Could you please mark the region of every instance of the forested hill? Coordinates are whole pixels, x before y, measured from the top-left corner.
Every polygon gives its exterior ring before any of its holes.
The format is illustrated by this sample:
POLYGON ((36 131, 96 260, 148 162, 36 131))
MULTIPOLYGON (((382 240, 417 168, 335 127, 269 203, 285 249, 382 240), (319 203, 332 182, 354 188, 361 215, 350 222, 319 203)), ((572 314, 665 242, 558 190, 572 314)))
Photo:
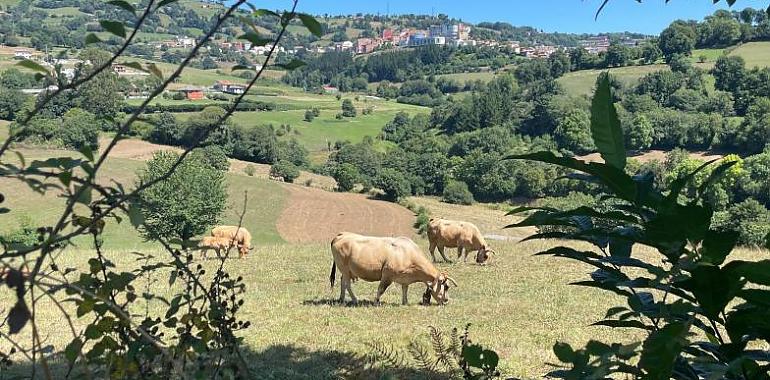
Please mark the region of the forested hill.
MULTIPOLYGON (((82 47, 84 35, 89 32, 101 32, 98 19, 109 19, 130 22, 134 16, 120 8, 99 0, 1 0, 0 5, 0 43, 11 46, 30 46, 40 49, 53 46, 82 47)), ((325 34, 319 39, 301 28, 291 28, 284 38, 283 46, 323 46, 342 41, 381 36, 384 29, 401 30, 405 29, 424 30, 435 24, 462 22, 444 15, 433 16, 412 14, 387 16, 366 14, 350 15, 317 15, 325 34)), ((164 7, 150 16, 141 31, 140 41, 162 40, 179 36, 198 37, 222 9, 222 5, 214 1, 182 0, 164 7)), ((536 28, 527 26, 516 26, 499 22, 486 22, 471 26, 471 37, 479 40, 518 41, 524 46, 540 44, 573 47, 578 45, 578 41, 591 36, 586 34, 544 33, 536 28)), ((229 22, 222 30, 222 37, 236 38, 242 31, 237 22, 229 22)), ((261 22, 256 20, 261 32, 268 34, 275 32, 278 24, 266 17, 261 22)), ((613 38, 642 38, 639 34, 622 33, 610 35, 613 38)))

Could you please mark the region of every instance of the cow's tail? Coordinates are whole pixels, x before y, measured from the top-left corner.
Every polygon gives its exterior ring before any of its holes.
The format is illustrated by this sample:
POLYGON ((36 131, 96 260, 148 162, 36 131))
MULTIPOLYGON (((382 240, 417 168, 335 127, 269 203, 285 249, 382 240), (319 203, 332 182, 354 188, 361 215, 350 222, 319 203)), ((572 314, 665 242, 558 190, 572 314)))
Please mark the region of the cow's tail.
POLYGON ((336 275, 336 264, 334 261, 332 264, 330 278, 330 285, 333 289, 335 283, 336 275))

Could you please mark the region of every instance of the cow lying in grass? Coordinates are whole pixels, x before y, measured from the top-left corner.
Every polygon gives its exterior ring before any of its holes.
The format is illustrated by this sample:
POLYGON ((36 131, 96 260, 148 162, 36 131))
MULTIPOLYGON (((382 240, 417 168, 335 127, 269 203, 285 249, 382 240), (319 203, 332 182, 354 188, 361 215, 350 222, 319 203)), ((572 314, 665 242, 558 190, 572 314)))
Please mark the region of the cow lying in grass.
POLYGON ((449 220, 437 218, 433 218, 429 221, 427 233, 430 245, 429 250, 434 262, 436 262, 435 251, 436 247, 446 263, 450 261, 445 255, 444 248, 458 248, 458 259, 463 256, 463 261, 467 263, 467 256, 469 251, 476 251, 476 262, 481 265, 486 263, 494 252, 487 244, 481 232, 474 224, 466 222, 449 220))
POLYGON ((354 304, 358 301, 352 291, 351 282, 359 278, 369 282, 380 281, 375 301, 378 304, 382 295, 389 286, 394 282, 402 285, 402 304, 407 305, 408 286, 413 283, 423 283, 427 285, 428 291, 438 304, 442 305, 449 301, 448 291, 450 283, 457 287, 456 282, 445 273, 439 271, 425 256, 418 246, 410 239, 403 237, 394 238, 386 237, 370 237, 347 232, 343 232, 337 235, 331 242, 331 249, 334 261, 331 268, 330 283, 333 288, 336 277, 336 268, 339 267, 341 275, 341 288, 339 301, 344 302, 346 289, 354 304))

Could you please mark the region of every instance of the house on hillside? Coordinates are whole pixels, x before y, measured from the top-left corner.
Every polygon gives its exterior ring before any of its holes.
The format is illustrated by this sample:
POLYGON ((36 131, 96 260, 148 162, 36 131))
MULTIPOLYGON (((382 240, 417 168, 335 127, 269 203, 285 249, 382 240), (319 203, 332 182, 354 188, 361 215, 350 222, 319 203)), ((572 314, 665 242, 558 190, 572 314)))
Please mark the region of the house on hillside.
POLYGON ((112 64, 112 70, 120 76, 148 76, 149 73, 132 68, 124 65, 118 64, 112 64))
POLYGON ((322 88, 324 93, 329 94, 335 94, 339 92, 339 89, 336 87, 328 85, 324 85, 322 88))
POLYGON ((203 89, 198 87, 192 86, 188 86, 177 89, 176 91, 184 94, 187 100, 200 100, 205 99, 205 95, 203 89))
POLYGON ((32 51, 28 49, 15 49, 14 52, 14 58, 19 59, 31 59, 33 55, 32 51))
POLYGON ((212 88, 216 91, 219 91, 225 93, 237 95, 243 94, 246 90, 246 86, 225 80, 216 81, 212 88))

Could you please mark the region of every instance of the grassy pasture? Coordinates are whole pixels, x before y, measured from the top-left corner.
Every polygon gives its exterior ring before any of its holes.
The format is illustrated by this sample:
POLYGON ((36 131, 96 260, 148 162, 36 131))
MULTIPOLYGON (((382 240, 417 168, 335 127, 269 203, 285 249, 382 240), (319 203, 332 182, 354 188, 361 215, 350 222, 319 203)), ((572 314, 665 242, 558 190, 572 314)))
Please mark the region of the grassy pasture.
MULTIPOLYGON (((501 357, 501 367, 504 373, 525 378, 536 378, 548 371, 547 362, 557 362, 550 349, 557 340, 580 346, 590 339, 627 343, 635 338, 632 333, 589 325, 603 317, 604 310, 618 301, 616 297, 594 289, 571 287, 565 284, 584 278, 591 269, 586 266, 551 258, 535 257, 531 254, 550 247, 544 242, 506 243, 499 248, 500 255, 496 262, 486 268, 470 264, 440 264, 440 269, 448 271, 459 283, 459 287, 450 291, 451 301, 446 307, 417 305, 422 289, 418 284, 410 287, 409 306, 400 306, 400 288, 395 284, 384 294, 382 306, 371 306, 377 284, 357 281, 352 288, 362 303, 360 307, 342 306, 331 301, 339 295, 339 285, 329 289, 328 278, 331 260, 328 244, 291 245, 273 245, 257 240, 257 248, 244 260, 228 260, 226 267, 232 275, 243 276, 248 288, 240 317, 252 321, 252 327, 241 333, 245 338, 247 360, 255 378, 292 379, 337 379, 341 368, 362 363, 356 358, 371 352, 369 344, 377 342, 403 350, 413 339, 427 347, 427 326, 434 326, 446 331, 472 322, 472 339, 497 351, 501 357)), ((49 344, 60 346, 66 342, 55 310, 46 299, 38 308, 39 325, 49 344)), ((87 251, 64 251, 57 260, 62 267, 86 268, 87 251)), ((106 255, 122 269, 135 268, 138 264, 133 256, 123 251, 109 251, 106 255)), ((155 272, 153 290, 164 297, 172 293, 165 285, 167 273, 155 272)), ((14 294, 4 287, 0 292, 0 302, 9 303, 14 294)), ((212 273, 217 261, 201 261, 207 271, 212 273)), ((742 257, 759 257, 759 252, 739 252, 742 257)), ((152 303, 151 310, 162 311, 161 305, 152 303)), ((634 255, 653 255, 648 251, 638 251, 634 255)), ((426 250, 427 242, 420 240, 421 247, 426 250)), ((414 378, 426 378, 417 372, 414 378)), ((152 253, 163 258, 161 251, 152 253)), ((81 327, 84 321, 75 321, 81 327)))
POLYGON ((752 42, 740 45, 733 50, 729 55, 735 55, 743 57, 746 62, 747 67, 751 68, 754 67, 766 67, 770 66, 770 42, 752 42))
MULTIPOLYGON (((252 226, 254 238, 269 243, 279 243, 283 241, 275 228, 275 224, 285 202, 286 192, 282 187, 274 182, 263 179, 234 174, 227 174, 229 197, 228 207, 223 216, 223 223, 237 223, 243 206, 244 192, 248 191, 248 202, 243 224, 252 226)), ((62 199, 57 197, 57 191, 53 191, 43 196, 34 192, 17 180, 2 178, 0 182, 0 192, 7 198, 3 205, 13 210, 0 219, 0 233, 6 233, 15 229, 20 221, 29 217, 36 225, 55 223, 63 204, 62 199)), ((129 225, 117 223, 110 219, 105 229, 105 249, 131 250, 151 247, 144 243, 138 233, 129 225)), ((134 184, 136 171, 144 167, 144 163, 134 160, 113 157, 107 160, 98 182, 106 184, 114 180, 129 188, 134 184)), ((34 160, 42 160, 52 157, 77 157, 77 152, 36 148, 20 150, 28 164, 34 160)), ((78 240, 78 244, 88 244, 88 240, 78 240)), ((8 156, 15 159, 14 155, 8 156)))

